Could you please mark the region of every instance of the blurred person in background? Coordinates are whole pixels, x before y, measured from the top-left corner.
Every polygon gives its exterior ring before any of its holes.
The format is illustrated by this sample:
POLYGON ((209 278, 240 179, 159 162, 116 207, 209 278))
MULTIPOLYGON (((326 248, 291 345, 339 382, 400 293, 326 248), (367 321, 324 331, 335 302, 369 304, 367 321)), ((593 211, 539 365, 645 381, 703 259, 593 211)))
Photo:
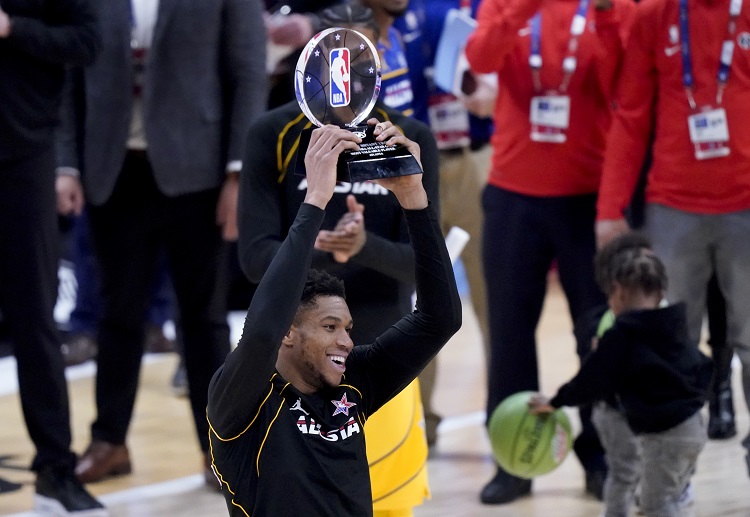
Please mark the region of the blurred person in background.
POLYGON ((69 402, 62 355, 53 312, 57 296, 59 248, 56 207, 61 214, 79 213, 83 204, 80 197, 56 196, 55 181, 54 129, 57 124, 66 68, 90 64, 95 58, 100 44, 95 8, 88 0, 52 0, 42 3, 23 0, 1 0, 0 5, 0 176, 0 310, 7 325, 16 362, 21 405, 29 434, 37 450, 31 468, 36 474, 34 509, 43 515, 99 517, 109 515, 105 508, 88 493, 74 475, 76 456, 71 450, 69 402))
MULTIPOLYGON (((502 400, 518 391, 539 390, 536 331, 544 301, 550 267, 555 262, 573 322, 605 301, 594 279, 593 260, 596 249, 594 231, 595 206, 618 69, 635 4, 628 0, 483 0, 478 11, 478 27, 469 38, 465 52, 473 72, 498 74, 499 92, 495 107, 492 164, 482 201, 485 216, 482 249, 488 299, 491 353, 488 383, 487 418, 502 400)), ((582 431, 573 445, 585 471, 585 490, 601 500, 606 471, 604 452, 590 420, 591 405, 581 408, 582 431)), ((480 499, 485 504, 504 504, 531 492, 532 481, 514 477, 498 466, 495 477, 481 490, 480 499)), ((581 360, 590 352, 590 341, 577 344, 581 360)))
POLYGON ((228 353, 226 240, 236 239, 236 201, 246 135, 251 120, 265 109, 265 53, 265 37, 260 0, 187 0, 180 2, 140 0, 102 0, 97 3, 103 40, 101 59, 81 72, 64 111, 66 131, 60 131, 58 175, 75 179, 69 190, 80 190, 79 175, 85 191, 93 245, 101 271, 103 308, 98 338, 96 389, 97 416, 91 427, 91 442, 75 469, 80 480, 90 482, 132 471, 126 439, 134 408, 143 349, 146 312, 160 253, 165 252, 177 300, 193 418, 201 451, 206 484, 219 488, 210 468, 206 412, 208 381, 228 353))

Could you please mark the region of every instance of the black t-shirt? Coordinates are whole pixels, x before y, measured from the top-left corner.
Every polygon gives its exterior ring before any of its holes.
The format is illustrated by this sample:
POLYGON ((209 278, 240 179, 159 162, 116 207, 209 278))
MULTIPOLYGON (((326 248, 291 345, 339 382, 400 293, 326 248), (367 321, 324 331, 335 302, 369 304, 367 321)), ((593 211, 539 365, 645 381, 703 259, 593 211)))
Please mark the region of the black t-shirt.
POLYGON ((303 203, 285 240, 260 283, 250 306, 239 345, 228 357, 211 382, 208 409, 212 458, 223 487, 230 516, 277 516, 307 515, 324 516, 364 516, 372 514, 372 503, 363 429, 366 419, 414 379, 460 326, 461 309, 452 269, 434 209, 403 210, 415 256, 417 310, 396 322, 370 345, 356 346, 347 358, 345 375, 339 386, 320 390, 312 395, 301 394, 275 372, 275 364, 282 338, 291 325, 312 259, 313 243, 324 217, 323 211, 303 203))

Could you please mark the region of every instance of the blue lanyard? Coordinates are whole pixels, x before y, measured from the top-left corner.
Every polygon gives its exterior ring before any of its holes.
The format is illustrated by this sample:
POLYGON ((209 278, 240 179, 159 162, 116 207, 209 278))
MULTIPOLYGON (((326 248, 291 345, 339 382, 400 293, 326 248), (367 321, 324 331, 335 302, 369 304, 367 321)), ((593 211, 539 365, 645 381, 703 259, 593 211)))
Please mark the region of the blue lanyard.
MULTIPOLYGON (((561 93, 566 90, 571 77, 577 68, 577 61, 575 56, 578 46, 578 39, 585 29, 586 23, 586 17, 588 10, 590 0, 579 0, 579 5, 571 23, 570 30, 570 37, 567 48, 566 55, 563 60, 562 66, 564 75, 560 88, 561 93)), ((543 63, 541 53, 541 13, 537 13, 530 21, 530 48, 529 65, 532 71, 535 90, 540 93, 541 89, 540 71, 543 63)))
MULTIPOLYGON (((717 74, 717 93, 716 100, 718 105, 722 104, 724 90, 728 80, 733 56, 734 44, 734 33, 736 29, 736 20, 741 11, 743 0, 730 0, 727 35, 722 45, 719 68, 717 74)), ((693 91, 694 87, 694 78, 691 53, 688 18, 688 0, 680 0, 679 7, 679 17, 681 36, 681 46, 683 66, 683 83, 691 109, 696 108, 693 91)))

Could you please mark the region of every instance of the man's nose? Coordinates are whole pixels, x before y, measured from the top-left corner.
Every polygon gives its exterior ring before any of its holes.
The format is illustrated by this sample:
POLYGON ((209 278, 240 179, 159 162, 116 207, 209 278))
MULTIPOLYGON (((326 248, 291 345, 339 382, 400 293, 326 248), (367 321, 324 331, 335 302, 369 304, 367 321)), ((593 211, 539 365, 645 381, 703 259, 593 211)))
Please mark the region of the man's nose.
POLYGON ((339 345, 345 348, 349 351, 353 348, 354 344, 348 332, 344 331, 340 334, 338 341, 339 345))

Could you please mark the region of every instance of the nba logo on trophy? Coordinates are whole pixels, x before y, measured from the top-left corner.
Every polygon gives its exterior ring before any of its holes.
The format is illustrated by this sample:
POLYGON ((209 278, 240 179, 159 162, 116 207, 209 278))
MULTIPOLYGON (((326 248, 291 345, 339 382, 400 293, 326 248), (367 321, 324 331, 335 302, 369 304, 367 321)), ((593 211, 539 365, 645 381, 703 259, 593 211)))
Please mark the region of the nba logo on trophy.
POLYGON ((349 105, 350 101, 350 56, 348 48, 335 48, 330 51, 330 105, 333 107, 341 107, 349 105))

